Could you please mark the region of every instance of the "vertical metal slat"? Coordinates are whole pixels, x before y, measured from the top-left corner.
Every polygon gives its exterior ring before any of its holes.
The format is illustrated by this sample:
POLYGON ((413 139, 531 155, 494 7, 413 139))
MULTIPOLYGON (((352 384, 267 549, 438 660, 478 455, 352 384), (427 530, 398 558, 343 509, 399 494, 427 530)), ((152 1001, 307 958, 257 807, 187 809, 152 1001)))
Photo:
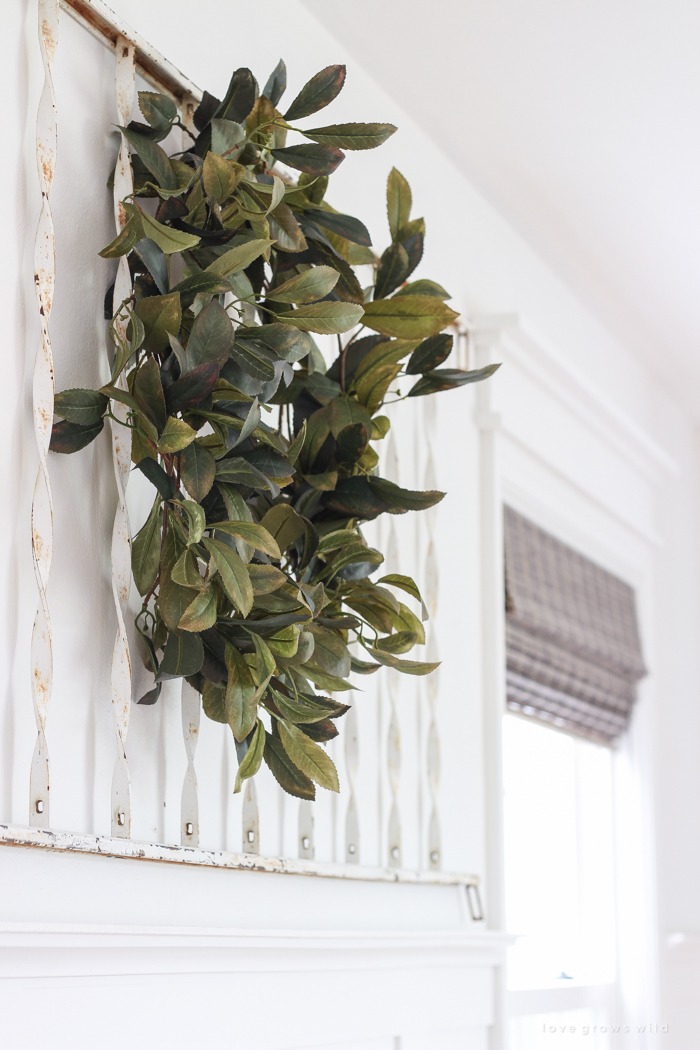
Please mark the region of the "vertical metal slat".
POLYGON ((33 416, 39 460, 39 467, 32 500, 32 551, 39 602, 32 633, 31 652, 32 693, 37 729, 37 738, 31 765, 29 825, 49 828, 49 759, 45 730, 52 689, 53 662, 52 657, 52 639, 47 597, 47 588, 53 549, 53 509, 47 459, 53 419, 54 399, 53 357, 49 331, 49 322, 55 287, 55 236, 49 199, 56 166, 57 116, 52 70, 57 47, 59 22, 58 0, 39 0, 38 11, 39 40, 44 71, 44 82, 37 114, 36 144, 37 164, 41 193, 41 210, 35 241, 34 277, 41 332, 35 363, 33 381, 33 416))
MULTIPOLYGON (((112 448, 118 503, 113 526, 111 550, 112 584, 117 626, 111 669, 111 699, 118 751, 113 774, 111 794, 111 827, 113 836, 128 838, 131 834, 131 797, 130 778, 126 755, 126 742, 131 706, 131 663, 125 623, 131 579, 131 540, 125 493, 131 462, 131 432, 119 423, 112 422, 112 448)), ((131 119, 135 82, 135 46, 123 36, 117 39, 115 54, 116 62, 115 81, 116 105, 119 124, 125 126, 131 119)), ((114 178, 114 213, 117 233, 123 228, 126 216, 121 202, 134 188, 127 141, 122 137, 114 178)), ((122 304, 131 294, 131 279, 126 256, 119 259, 114 291, 113 308, 116 328, 120 336, 126 337, 127 318, 120 311, 122 304)), ((113 402, 113 412, 117 418, 126 421, 127 407, 113 402)), ((119 384, 125 386, 126 380, 122 377, 119 384)))

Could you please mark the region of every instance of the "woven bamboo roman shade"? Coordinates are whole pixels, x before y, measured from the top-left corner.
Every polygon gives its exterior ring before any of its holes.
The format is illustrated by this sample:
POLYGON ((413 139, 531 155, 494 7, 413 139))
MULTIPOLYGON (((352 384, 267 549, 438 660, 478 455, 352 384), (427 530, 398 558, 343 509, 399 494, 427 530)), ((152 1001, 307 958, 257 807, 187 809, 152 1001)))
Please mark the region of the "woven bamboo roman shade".
POLYGON ((610 744, 627 729, 635 700, 637 683, 645 674, 637 621, 634 589, 511 509, 505 508, 507 707, 577 734, 610 744))

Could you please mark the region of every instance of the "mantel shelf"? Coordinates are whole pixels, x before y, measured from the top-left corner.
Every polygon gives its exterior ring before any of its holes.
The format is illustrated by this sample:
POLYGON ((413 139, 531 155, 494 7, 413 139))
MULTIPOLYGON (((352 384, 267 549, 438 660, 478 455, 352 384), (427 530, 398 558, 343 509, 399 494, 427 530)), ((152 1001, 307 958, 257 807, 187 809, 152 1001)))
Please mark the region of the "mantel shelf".
POLYGON ((455 886, 479 886, 478 876, 451 872, 370 867, 360 865, 338 864, 284 858, 268 857, 245 853, 240 854, 183 846, 159 844, 16 825, 0 825, 0 845, 35 848, 53 851, 98 855, 119 858, 218 868, 374 882, 455 886))

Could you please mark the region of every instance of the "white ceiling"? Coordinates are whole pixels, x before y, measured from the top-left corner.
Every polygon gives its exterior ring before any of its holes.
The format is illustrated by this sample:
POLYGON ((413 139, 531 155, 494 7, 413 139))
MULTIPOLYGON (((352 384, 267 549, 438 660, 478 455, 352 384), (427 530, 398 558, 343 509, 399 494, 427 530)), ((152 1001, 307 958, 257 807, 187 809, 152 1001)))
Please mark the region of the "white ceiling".
POLYGON ((624 344, 666 378, 666 383, 700 414, 700 152, 700 4, 695 0, 412 0, 303 0, 307 8, 356 55, 358 60, 464 170, 475 185, 624 344))

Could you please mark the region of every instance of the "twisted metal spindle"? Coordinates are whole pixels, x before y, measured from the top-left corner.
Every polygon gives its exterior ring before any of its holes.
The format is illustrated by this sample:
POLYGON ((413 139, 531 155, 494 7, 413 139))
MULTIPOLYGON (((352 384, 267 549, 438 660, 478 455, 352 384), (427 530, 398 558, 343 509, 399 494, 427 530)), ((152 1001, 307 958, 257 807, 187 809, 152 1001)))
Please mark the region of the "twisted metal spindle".
POLYGON ((349 796, 346 813, 345 830, 345 863, 360 864, 360 834, 356 792, 356 783, 359 766, 359 737, 356 711, 350 695, 349 702, 351 706, 345 717, 344 736, 344 746, 349 796))
MULTIPOLYGON (((428 825, 428 853, 429 867, 434 870, 441 868, 441 828, 438 809, 438 795, 440 771, 440 745, 436 715, 439 692, 439 667, 426 680, 429 724, 427 737, 426 760, 427 776, 430 801, 430 815, 428 825)), ((425 513, 428 537, 428 547, 425 564, 425 600, 431 619, 426 658, 431 662, 439 660, 438 647, 433 622, 437 610, 439 582, 435 532, 438 507, 431 507, 425 513)), ((437 489, 437 482, 432 446, 436 425, 436 408, 434 398, 426 398, 424 406, 424 429, 428 452, 424 480, 426 489, 437 489)))
MULTIPOLYGON (((113 836, 129 838, 131 834, 131 799, 130 778, 126 755, 126 742, 131 706, 131 663, 125 622, 131 579, 131 537, 125 497, 131 462, 131 438, 129 428, 112 421, 112 449, 118 502, 113 526, 111 550, 112 584, 117 626, 111 669, 111 699, 118 751, 113 773, 111 795, 111 830, 113 836)), ((116 46, 116 105, 119 124, 125 126, 130 122, 135 88, 135 47, 126 38, 119 36, 116 46)), ((126 218, 122 202, 133 190, 133 179, 127 141, 123 135, 114 175, 114 213, 117 233, 123 228, 126 218)), ((113 310, 115 330, 122 339, 126 338, 127 319, 120 311, 122 303, 131 296, 131 280, 127 258, 121 256, 114 286, 113 310)), ((114 401, 112 411, 117 418, 126 423, 128 408, 114 401)), ((124 388, 126 381, 123 375, 118 382, 124 388)))
POLYGON ((49 323, 55 288, 55 236, 50 204, 50 194, 55 171, 57 139, 57 113, 52 71, 58 40, 59 16, 58 0, 39 0, 38 11, 39 38, 44 72, 44 82, 37 113, 36 142, 37 165, 41 192, 41 211, 35 238, 34 275, 41 334, 35 360, 33 380, 33 414, 39 466, 33 495, 31 521, 33 563, 39 596, 39 603, 33 627, 31 646, 32 695, 37 729, 37 737, 30 770, 29 825, 48 828, 50 776, 49 757, 45 733, 53 677, 52 638, 47 597, 47 589, 53 550, 53 508, 47 460, 52 428, 54 404, 54 375, 49 323))

